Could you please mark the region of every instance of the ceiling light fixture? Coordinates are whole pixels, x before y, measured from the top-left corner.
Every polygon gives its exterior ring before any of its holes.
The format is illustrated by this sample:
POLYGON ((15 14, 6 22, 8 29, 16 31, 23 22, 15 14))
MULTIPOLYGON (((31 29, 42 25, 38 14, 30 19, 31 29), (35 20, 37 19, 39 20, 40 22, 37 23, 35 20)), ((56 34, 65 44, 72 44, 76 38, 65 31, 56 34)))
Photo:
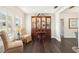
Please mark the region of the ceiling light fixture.
POLYGON ((54 9, 58 8, 58 6, 55 6, 54 9))
POLYGON ((75 7, 76 6, 73 6, 69 7, 69 9, 71 9, 75 7))

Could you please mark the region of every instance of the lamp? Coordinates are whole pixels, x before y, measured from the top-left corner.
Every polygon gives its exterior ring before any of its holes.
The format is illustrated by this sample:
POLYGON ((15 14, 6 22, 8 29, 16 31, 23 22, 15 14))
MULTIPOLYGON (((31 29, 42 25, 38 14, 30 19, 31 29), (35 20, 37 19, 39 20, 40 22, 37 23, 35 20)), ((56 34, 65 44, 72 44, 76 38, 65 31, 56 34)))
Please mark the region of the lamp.
POLYGON ((22 27, 17 27, 16 31, 19 39, 20 40, 21 28, 22 27))

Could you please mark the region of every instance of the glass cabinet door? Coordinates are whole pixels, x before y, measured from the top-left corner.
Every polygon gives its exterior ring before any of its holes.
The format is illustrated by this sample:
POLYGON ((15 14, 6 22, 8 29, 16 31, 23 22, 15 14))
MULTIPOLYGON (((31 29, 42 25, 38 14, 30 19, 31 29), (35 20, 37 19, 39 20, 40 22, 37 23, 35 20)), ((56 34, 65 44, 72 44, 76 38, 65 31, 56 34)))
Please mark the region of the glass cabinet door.
POLYGON ((42 29, 45 29, 46 27, 46 18, 44 17, 42 17, 42 29))
POLYGON ((32 18, 32 28, 36 28, 36 18, 32 18))
POLYGON ((40 29, 41 27, 41 18, 37 17, 37 29, 40 29))
POLYGON ((40 29, 50 29, 51 27, 51 17, 49 16, 33 16, 32 19, 32 28, 35 29, 33 28, 40 29))
POLYGON ((47 18, 47 29, 50 29, 51 23, 50 18, 47 18))

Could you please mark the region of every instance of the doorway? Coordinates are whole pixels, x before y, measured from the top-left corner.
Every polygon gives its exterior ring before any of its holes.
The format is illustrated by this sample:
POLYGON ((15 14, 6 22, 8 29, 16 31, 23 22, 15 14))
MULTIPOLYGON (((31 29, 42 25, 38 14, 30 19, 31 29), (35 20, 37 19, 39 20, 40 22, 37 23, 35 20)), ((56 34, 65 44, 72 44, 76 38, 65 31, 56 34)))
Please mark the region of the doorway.
POLYGON ((64 19, 60 19, 60 29, 61 35, 61 39, 64 38, 64 19))

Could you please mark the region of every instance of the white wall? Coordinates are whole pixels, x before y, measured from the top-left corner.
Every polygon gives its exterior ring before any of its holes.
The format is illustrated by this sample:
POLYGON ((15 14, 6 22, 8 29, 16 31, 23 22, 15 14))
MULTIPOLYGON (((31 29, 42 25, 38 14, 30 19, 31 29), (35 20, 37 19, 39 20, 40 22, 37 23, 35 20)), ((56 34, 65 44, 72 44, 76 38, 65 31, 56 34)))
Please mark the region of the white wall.
POLYGON ((60 20, 59 13, 56 13, 55 16, 55 23, 54 21, 55 25, 55 29, 54 27, 55 31, 55 38, 60 42, 61 41, 60 34, 60 20))
POLYGON ((23 19, 24 21, 24 12, 19 9, 18 7, 12 6, 5 6, 7 7, 3 6, 3 8, 1 5, 0 10, 0 12, 6 13, 8 15, 14 17, 11 19, 14 19, 16 17, 20 18, 20 25, 24 25, 22 22, 23 19))
POLYGON ((4 7, 0 6, 0 10, 3 10, 1 11, 6 12, 13 15, 14 16, 23 17, 24 13, 17 7, 13 6, 5 6, 7 7, 3 6, 4 7))
POLYGON ((78 49, 79 47, 79 17, 78 19, 78 49))
POLYGON ((31 18, 32 14, 27 14, 26 17, 26 30, 31 36, 31 18))
MULTIPOLYGON (((35 16, 37 14, 27 14, 26 17, 26 31, 30 33, 31 35, 31 16, 35 16)), ((54 27, 55 29, 54 24, 54 15, 53 14, 49 14, 45 16, 51 16, 51 38, 54 38, 55 34, 55 30, 54 27)))
POLYGON ((60 15, 61 19, 64 19, 64 37, 67 38, 75 38, 76 37, 74 32, 78 31, 76 30, 78 29, 69 29, 69 18, 78 18, 78 14, 76 13, 63 13, 60 15))

